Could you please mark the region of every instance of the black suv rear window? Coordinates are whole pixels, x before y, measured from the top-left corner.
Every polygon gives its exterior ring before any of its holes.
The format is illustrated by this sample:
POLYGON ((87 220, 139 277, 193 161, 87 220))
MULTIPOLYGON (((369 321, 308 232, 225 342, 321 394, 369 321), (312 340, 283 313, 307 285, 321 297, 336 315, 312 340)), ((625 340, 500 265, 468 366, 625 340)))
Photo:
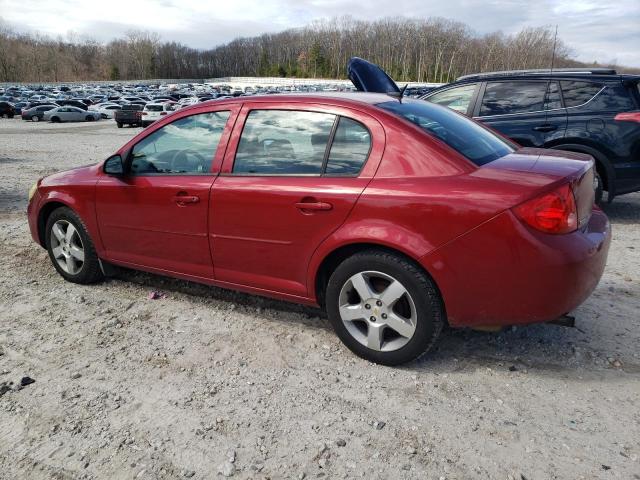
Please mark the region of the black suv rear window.
POLYGON ((602 89, 603 85, 597 83, 578 81, 560 81, 561 85, 565 107, 573 107, 585 104, 589 101, 602 89))
POLYGON ((423 101, 412 101, 404 98, 402 102, 392 101, 377 104, 378 107, 393 113, 409 121, 445 143, 478 166, 483 165, 502 157, 514 151, 513 146, 504 139, 466 117, 445 107, 423 101))

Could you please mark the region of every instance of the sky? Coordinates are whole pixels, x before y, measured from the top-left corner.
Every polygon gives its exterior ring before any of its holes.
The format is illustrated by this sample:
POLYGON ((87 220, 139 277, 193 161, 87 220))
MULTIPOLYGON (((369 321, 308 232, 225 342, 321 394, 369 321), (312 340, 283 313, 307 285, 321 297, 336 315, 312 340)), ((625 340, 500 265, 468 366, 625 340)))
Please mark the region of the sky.
POLYGON ((448 0, 369 0, 358 2, 351 0, 224 0, 108 0, 0 0, 0 18, 17 30, 66 37, 70 31, 81 37, 87 36, 100 41, 108 41, 133 29, 159 32, 163 41, 176 41, 198 48, 210 48, 242 36, 251 36, 303 26, 322 18, 328 19, 345 15, 364 20, 373 20, 388 16, 425 17, 442 17, 463 22, 480 34, 500 30, 512 34, 525 27, 558 26, 558 34, 579 61, 615 62, 625 66, 640 67, 640 0, 597 1, 593 0, 448 0))

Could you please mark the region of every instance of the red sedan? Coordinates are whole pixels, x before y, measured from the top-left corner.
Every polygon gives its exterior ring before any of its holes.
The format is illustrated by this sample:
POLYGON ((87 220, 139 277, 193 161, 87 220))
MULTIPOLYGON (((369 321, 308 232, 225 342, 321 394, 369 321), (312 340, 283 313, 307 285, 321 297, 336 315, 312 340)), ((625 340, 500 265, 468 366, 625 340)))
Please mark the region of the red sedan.
POLYGON ((480 327, 548 322, 572 310, 590 295, 603 273, 611 236, 608 218, 594 205, 593 162, 589 156, 546 150, 522 149, 467 118, 439 105, 381 94, 359 93, 248 97, 201 103, 175 112, 138 135, 103 163, 44 177, 32 189, 28 212, 33 239, 47 249, 55 269, 68 281, 88 284, 102 279, 106 266, 113 264, 325 308, 338 337, 356 354, 382 364, 398 364, 418 357, 433 345, 443 325, 480 327))

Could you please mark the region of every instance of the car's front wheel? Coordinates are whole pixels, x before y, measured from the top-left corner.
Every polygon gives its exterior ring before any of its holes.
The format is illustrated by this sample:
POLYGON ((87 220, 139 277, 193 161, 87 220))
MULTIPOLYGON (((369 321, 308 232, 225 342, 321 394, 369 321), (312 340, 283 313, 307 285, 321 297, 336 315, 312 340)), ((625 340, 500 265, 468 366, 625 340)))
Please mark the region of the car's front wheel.
POLYGON ((374 362, 387 365, 398 365, 415 359, 428 351, 434 344, 445 322, 442 302, 433 281, 414 263, 402 256, 382 251, 370 250, 349 257, 338 266, 329 279, 325 296, 327 313, 334 329, 339 337, 348 348, 361 357, 374 362))
POLYGON ((88 284, 101 280, 103 276, 95 248, 80 217, 72 210, 64 206, 55 210, 47 219, 45 240, 48 252, 53 265, 63 278, 73 283, 88 284))

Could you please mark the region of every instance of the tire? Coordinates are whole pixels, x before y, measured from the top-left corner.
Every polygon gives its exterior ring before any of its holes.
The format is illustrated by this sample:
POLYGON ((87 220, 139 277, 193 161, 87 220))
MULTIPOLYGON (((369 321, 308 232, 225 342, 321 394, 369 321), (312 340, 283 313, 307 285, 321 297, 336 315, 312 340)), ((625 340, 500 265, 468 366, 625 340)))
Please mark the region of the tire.
POLYGON ((336 333, 343 343, 358 356, 376 363, 393 366, 414 360, 429 351, 437 339, 445 323, 443 304, 435 284, 417 265, 400 255, 377 250, 368 250, 349 257, 338 266, 329 279, 325 294, 327 315, 336 333), (358 292, 367 292, 362 295, 358 292))
POLYGON ((14 118, 14 114, 9 114, 8 117, 9 119, 13 119, 14 118))
POLYGON ((59 117, 55 117, 55 116, 51 118, 51 122, 54 123, 60 123, 61 121, 59 117))
POLYGON ((96 119, 93 116, 89 115, 88 114, 85 118, 86 121, 89 122, 93 121, 96 119))
POLYGON ((117 128, 122 128, 123 126, 124 125, 120 122, 117 122, 117 128))
POLYGON ((36 115, 33 115, 31 118, 32 121, 34 122, 38 122, 40 121, 40 117, 36 115))
POLYGON ((65 280, 80 284, 91 284, 103 279, 103 274, 100 268, 99 260, 93 244, 87 232, 86 227, 80 217, 72 210, 66 207, 62 207, 53 211, 46 222, 45 239, 47 250, 54 267, 65 280))
POLYGON ((595 202, 596 204, 601 205, 603 201, 603 196, 604 192, 603 185, 603 181, 600 174, 596 171, 594 176, 595 202))

